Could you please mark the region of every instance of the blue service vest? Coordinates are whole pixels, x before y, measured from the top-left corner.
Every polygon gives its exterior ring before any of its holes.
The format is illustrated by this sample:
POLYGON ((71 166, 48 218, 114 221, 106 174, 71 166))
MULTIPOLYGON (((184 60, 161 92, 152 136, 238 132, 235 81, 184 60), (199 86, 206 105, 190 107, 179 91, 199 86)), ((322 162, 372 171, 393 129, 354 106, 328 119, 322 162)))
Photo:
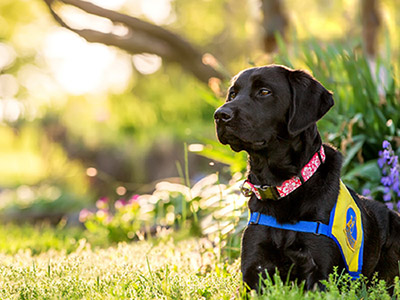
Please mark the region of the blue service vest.
POLYGON ((318 222, 303 221, 293 224, 288 223, 282 224, 278 223, 274 217, 255 212, 251 213, 248 224, 258 224, 276 228, 300 232, 313 233, 317 235, 324 235, 333 239, 339 248, 349 274, 353 279, 357 279, 362 271, 364 238, 361 214, 360 210, 350 193, 342 181, 340 181, 340 191, 337 201, 330 214, 330 220, 328 225, 318 222))

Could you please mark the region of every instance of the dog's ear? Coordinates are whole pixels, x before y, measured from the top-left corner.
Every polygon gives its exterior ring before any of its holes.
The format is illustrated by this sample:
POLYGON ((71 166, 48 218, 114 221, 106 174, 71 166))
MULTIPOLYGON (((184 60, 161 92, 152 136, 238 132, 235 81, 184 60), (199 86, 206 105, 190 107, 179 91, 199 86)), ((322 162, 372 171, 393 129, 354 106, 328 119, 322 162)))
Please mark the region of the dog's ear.
POLYGON ((322 84, 310 75, 303 71, 299 70, 289 71, 288 79, 292 92, 292 102, 289 111, 288 126, 288 130, 291 135, 296 135, 298 134, 320 119, 334 104, 332 93, 323 87, 322 84))

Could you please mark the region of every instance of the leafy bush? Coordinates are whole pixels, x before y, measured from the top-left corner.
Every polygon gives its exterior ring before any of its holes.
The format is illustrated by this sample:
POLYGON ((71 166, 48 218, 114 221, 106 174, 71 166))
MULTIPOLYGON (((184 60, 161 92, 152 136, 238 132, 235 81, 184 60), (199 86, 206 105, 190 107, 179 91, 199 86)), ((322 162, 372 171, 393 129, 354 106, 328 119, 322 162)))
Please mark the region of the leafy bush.
POLYGON ((57 222, 64 216, 81 208, 87 203, 87 199, 85 199, 81 196, 64 188, 60 185, 42 183, 34 186, 22 185, 15 189, 8 189, 0 190, 0 216, 4 222, 5 221, 33 222, 42 219, 47 219, 48 221, 57 222))
POLYGON ((400 116, 398 112, 400 108, 400 91, 398 82, 400 61, 396 56, 391 57, 390 46, 386 49, 385 53, 375 59, 369 59, 358 44, 347 44, 335 43, 322 46, 314 41, 297 45, 292 54, 281 42, 282 55, 277 56, 277 62, 284 63, 296 67, 303 66, 310 70, 319 81, 334 93, 335 105, 331 111, 318 123, 325 141, 331 143, 340 149, 344 156, 343 171, 343 180, 359 192, 366 188, 376 187, 380 185, 380 172, 377 164, 378 154, 383 140, 393 141, 399 144, 400 128, 400 116))
POLYGON ((184 184, 173 183, 164 181, 157 184, 154 193, 146 195, 136 195, 128 201, 121 199, 112 204, 110 200, 103 198, 97 201, 95 210, 83 209, 80 214, 80 220, 85 226, 89 234, 89 241, 95 242, 103 239, 112 242, 128 241, 142 239, 147 235, 152 235, 166 232, 159 229, 167 228, 176 229, 187 233, 192 236, 206 236, 217 245, 221 251, 226 251, 226 255, 231 258, 236 258, 239 253, 239 249, 241 233, 247 222, 247 212, 245 204, 247 199, 240 195, 239 190, 240 180, 243 176, 239 173, 227 184, 220 184, 218 174, 212 174, 200 180, 191 188, 184 184))
POLYGON ((138 200, 138 195, 134 195, 129 201, 122 199, 117 200, 114 204, 114 212, 112 212, 108 198, 101 198, 96 203, 97 211, 93 212, 87 209, 80 210, 79 220, 84 223, 88 231, 93 234, 99 236, 103 236, 111 242, 118 242, 132 240, 135 238, 142 224, 139 217, 140 211, 138 200))

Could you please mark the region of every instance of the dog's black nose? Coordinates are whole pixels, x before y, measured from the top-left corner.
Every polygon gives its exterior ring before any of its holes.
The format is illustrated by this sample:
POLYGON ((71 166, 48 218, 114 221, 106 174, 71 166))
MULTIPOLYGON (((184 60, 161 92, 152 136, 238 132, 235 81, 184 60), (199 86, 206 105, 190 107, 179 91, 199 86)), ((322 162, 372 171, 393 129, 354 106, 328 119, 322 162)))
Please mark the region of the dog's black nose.
POLYGON ((233 112, 230 108, 222 106, 216 110, 214 114, 214 119, 217 121, 221 121, 226 123, 232 120, 233 116, 233 112))

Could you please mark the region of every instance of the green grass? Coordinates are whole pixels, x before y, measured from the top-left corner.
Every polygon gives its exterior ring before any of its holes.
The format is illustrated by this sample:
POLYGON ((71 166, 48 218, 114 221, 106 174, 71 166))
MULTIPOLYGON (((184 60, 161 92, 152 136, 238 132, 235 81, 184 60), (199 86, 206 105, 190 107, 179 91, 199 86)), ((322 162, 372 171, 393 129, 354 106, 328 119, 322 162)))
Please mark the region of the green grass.
POLYGON ((78 228, 72 228, 66 229, 62 226, 52 227, 49 225, 44 224, 36 226, 32 226, 27 224, 24 225, 2 224, 0 232, 0 253, 10 254, 14 254, 22 250, 28 249, 34 255, 50 250, 62 250, 68 253, 75 251, 78 246, 78 241, 84 237, 82 230, 78 228))
MULTIPOLYGON (((246 294, 241 279, 239 259, 229 263, 221 254, 220 249, 205 238, 193 238, 176 242, 170 234, 161 239, 137 242, 128 244, 124 243, 105 248, 93 247, 84 239, 77 240, 68 251, 62 248, 67 239, 63 238, 56 243, 60 236, 60 229, 42 228, 25 226, 21 228, 8 225, 4 228, 12 231, 17 241, 25 240, 25 244, 20 242, 21 249, 17 251, 12 247, 2 248, 0 255, 0 299, 244 299, 246 294), (31 250, 30 245, 36 246, 36 252, 31 250), (58 245, 61 249, 55 250, 58 245)), ((326 283, 327 292, 316 291, 306 292, 302 283, 297 284, 283 281, 277 276, 265 281, 264 294, 259 295, 254 291, 247 294, 248 299, 391 299, 383 281, 374 280, 367 285, 365 280, 351 281, 348 276, 332 275, 326 283)), ((394 299, 400 296, 400 284, 396 281, 394 299)), ((9 246, 15 241, 9 234, 9 246)), ((65 238, 71 230, 63 229, 65 238)))
POLYGON ((313 291, 306 292, 302 283, 297 284, 280 279, 277 275, 265 281, 264 294, 259 295, 254 291, 246 293, 241 281, 240 260, 228 262, 220 250, 220 245, 215 245, 205 238, 193 238, 176 241, 172 235, 166 235, 161 238, 127 244, 123 243, 111 246, 93 247, 83 238, 77 241, 74 237, 85 237, 84 231, 78 235, 76 230, 46 227, 14 226, 8 225, 3 227, 0 239, 4 243, 5 231, 9 231, 8 247, 4 244, 0 251, 0 299, 245 299, 245 295, 250 299, 322 299, 398 299, 400 295, 400 285, 398 281, 394 284, 394 297, 389 296, 385 282, 376 280, 368 283, 364 280, 351 281, 348 276, 332 275, 326 283, 326 292, 313 291), (12 245, 16 240, 19 244, 19 251, 12 245))
POLYGON ((76 251, 68 254, 64 251, 49 250, 33 257, 30 251, 21 252, 11 255, 4 254, 0 255, 0 299, 200 299, 204 297, 208 299, 229 299, 239 284, 240 278, 238 271, 238 264, 226 265, 219 263, 215 253, 207 250, 210 243, 206 240, 193 240, 185 241, 175 244, 171 241, 166 241, 157 245, 150 242, 139 242, 131 244, 123 244, 105 249, 91 249, 90 245, 81 240, 76 251))

